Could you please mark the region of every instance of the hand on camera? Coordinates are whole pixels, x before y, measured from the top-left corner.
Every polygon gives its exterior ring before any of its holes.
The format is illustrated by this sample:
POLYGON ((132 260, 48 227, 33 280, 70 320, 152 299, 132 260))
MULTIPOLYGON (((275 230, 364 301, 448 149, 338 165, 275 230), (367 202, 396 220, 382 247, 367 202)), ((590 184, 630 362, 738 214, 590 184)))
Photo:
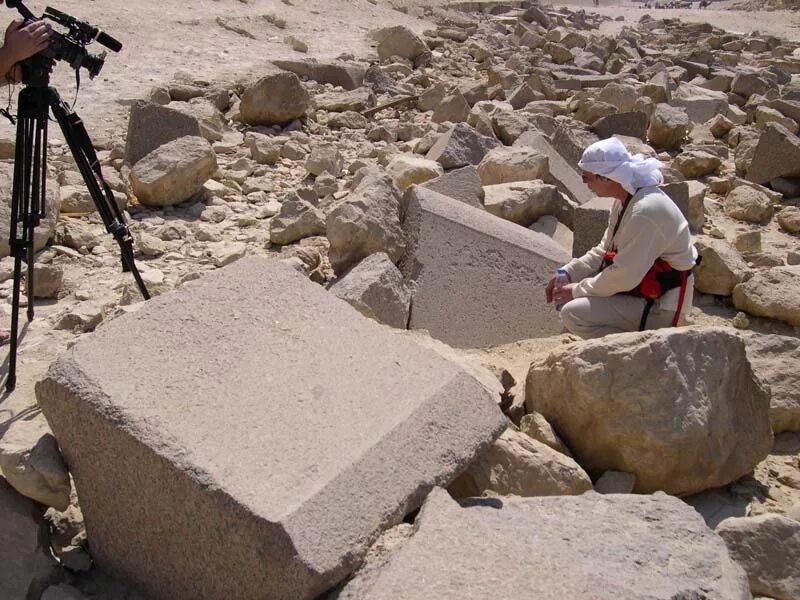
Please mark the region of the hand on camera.
POLYGON ((52 29, 49 24, 41 20, 31 22, 25 25, 19 19, 11 23, 6 30, 3 49, 7 54, 12 63, 16 63, 26 59, 47 47, 52 29))

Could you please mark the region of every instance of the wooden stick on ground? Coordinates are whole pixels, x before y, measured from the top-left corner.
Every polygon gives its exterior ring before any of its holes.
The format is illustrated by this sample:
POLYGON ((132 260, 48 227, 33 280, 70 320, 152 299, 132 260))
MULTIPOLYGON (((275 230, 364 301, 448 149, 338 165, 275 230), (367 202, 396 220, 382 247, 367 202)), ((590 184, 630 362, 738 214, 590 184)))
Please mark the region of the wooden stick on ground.
POLYGON ((392 108, 403 104, 407 102, 413 101, 418 99, 420 95, 414 95, 401 98, 379 106, 362 111, 362 116, 369 117, 380 111, 388 108, 392 108))

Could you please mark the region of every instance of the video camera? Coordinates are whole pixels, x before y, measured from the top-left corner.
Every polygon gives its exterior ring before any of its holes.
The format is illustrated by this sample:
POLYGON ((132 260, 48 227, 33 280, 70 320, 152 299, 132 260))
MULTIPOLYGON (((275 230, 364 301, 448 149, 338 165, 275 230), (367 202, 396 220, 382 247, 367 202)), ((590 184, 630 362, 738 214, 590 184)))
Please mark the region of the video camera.
MULTIPOLYGON (((62 60, 66 62, 77 71, 82 68, 86 69, 91 79, 98 75, 104 64, 106 52, 94 55, 87 52, 86 46, 95 41, 115 52, 119 52, 122 48, 121 42, 88 23, 66 14, 51 7, 47 7, 41 18, 47 18, 67 28, 67 32, 63 34, 52 30, 48 47, 36 54, 54 61, 62 60)), ((19 0, 7 0, 6 4, 11 8, 16 8, 24 18, 25 24, 39 19, 19 0)))

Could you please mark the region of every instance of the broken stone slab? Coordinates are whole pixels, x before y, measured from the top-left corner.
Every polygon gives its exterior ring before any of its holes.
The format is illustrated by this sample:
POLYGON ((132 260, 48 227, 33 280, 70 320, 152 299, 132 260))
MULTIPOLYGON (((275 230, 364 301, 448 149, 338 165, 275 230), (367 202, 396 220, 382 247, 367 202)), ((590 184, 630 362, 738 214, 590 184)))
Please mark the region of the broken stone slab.
POLYGON ((705 185, 699 182, 693 181, 671 183, 661 186, 662 191, 669 196, 676 205, 687 220, 691 233, 701 233, 705 221, 705 209, 704 205, 705 191, 705 185))
POLYGON ((562 196, 555 186, 545 184, 540 181, 519 181, 515 182, 484 186, 485 198, 485 209, 493 215, 525 227, 529 227, 539 218, 546 215, 558 216, 567 210, 562 196))
POLYGON ((573 234, 572 257, 581 257, 589 250, 599 244, 607 227, 612 208, 615 200, 611 198, 601 197, 595 197, 584 204, 575 208, 573 219, 573 234))
POLYGON ((41 597, 42 592, 51 584, 56 583, 63 577, 50 553, 47 526, 33 501, 21 495, 8 484, 4 478, 0 476, 0 557, 0 597, 10 600, 22 600, 41 597))
POLYGON ((295 74, 286 72, 267 76, 248 86, 242 96, 240 106, 240 117, 243 122, 252 125, 263 125, 284 124, 303 117, 310 104, 310 96, 295 74))
POLYGON ((374 253, 363 260, 337 280, 329 288, 330 292, 347 302, 367 317, 397 328, 405 329, 408 323, 411 295, 400 272, 385 253, 374 253))
POLYGON ((544 154, 525 146, 511 147, 500 146, 489 151, 484 157, 477 168, 478 173, 484 186, 520 181, 541 180, 547 179, 549 172, 549 158, 544 154))
POLYGON ((313 102, 317 109, 324 110, 331 112, 345 112, 350 111, 357 112, 361 112, 376 105, 376 99, 374 93, 368 88, 362 87, 354 90, 342 92, 331 92, 314 95, 313 102))
POLYGON ((186 102, 180 102, 174 101, 165 107, 162 107, 175 110, 194 119, 198 122, 201 136, 213 143, 222 140, 228 128, 227 123, 222 114, 211 101, 205 98, 199 97, 186 102))
POLYGON ((201 136, 200 125, 196 118, 175 109, 140 100, 131 104, 126 141, 124 159, 129 165, 134 165, 142 158, 163 144, 185 136, 201 136))
POLYGON ((658 103, 651 119, 647 133, 649 141, 657 148, 670 149, 679 149, 688 131, 690 122, 686 112, 683 108, 674 107, 664 103, 658 103))
POLYGON ((695 288, 703 293, 725 296, 730 296, 735 286, 751 276, 751 270, 737 251, 725 240, 704 237, 695 243, 697 249, 702 260, 695 268, 695 288))
POLYGON ((400 265, 404 275, 416 288, 409 328, 428 330, 432 336, 456 347, 484 347, 526 338, 545 336, 560 332, 560 326, 545 303, 541 290, 555 269, 570 260, 567 252, 551 239, 432 191, 414 186, 407 191, 403 201, 407 208, 404 226, 408 242, 407 254, 400 265))
POLYGON ((422 184, 432 179, 442 176, 444 173, 442 166, 438 163, 415 155, 405 154, 397 154, 391 159, 386 168, 388 174, 392 177, 400 191, 405 191, 410 185, 417 184, 422 184))
POLYGON ((445 491, 436 489, 429 496, 414 525, 414 534, 382 556, 381 564, 353 578, 335 598, 339 600, 429 600, 459 600, 470 598, 608 600, 674 600, 678 598, 713 598, 729 600, 747 600, 751 597, 745 571, 731 559, 723 542, 705 524, 699 514, 678 499, 659 492, 651 496, 622 494, 604 495, 589 493, 577 496, 529 498, 491 498, 467 500, 460 507, 445 491))
POLYGON ((747 180, 762 185, 777 177, 800 177, 800 139, 778 123, 768 123, 759 139, 746 175, 747 180))
POLYGON ((779 514, 764 514, 759 516, 724 519, 715 530, 727 546, 732 559, 741 564, 749 578, 750 588, 754 595, 792 599, 800 597, 800 522, 779 514))
POLYGON ((637 138, 643 141, 647 139, 648 119, 647 115, 642 112, 637 111, 612 114, 601 118, 592 125, 592 130, 602 139, 608 138, 614 135, 622 135, 637 138))
POLYGON ((733 301, 736 308, 755 316, 767 317, 784 321, 795 327, 800 326, 800 304, 797 300, 800 287, 800 267, 792 266, 788 267, 774 267, 769 269, 757 271, 750 279, 737 285, 733 291, 733 301))
POLYGON ((512 145, 528 147, 548 157, 549 165, 549 174, 545 181, 557 186, 561 191, 580 204, 586 204, 594 195, 583 182, 577 170, 564 159, 550 143, 544 134, 533 131, 526 131, 512 145))
POLYGON ((359 88, 362 84, 366 70, 365 66, 357 63, 336 61, 328 62, 318 62, 314 59, 307 59, 303 60, 273 60, 273 64, 281 69, 292 72, 299 76, 324 84, 330 84, 334 86, 339 86, 349 91, 359 88))
POLYGON ((445 170, 455 169, 469 165, 478 165, 486 154, 492 149, 501 145, 498 140, 481 134, 465 123, 458 123, 448 131, 442 134, 427 154, 425 158, 439 162, 445 170))
POLYGON ((704 123, 717 114, 726 114, 728 106, 728 98, 726 93, 706 89, 683 81, 672 94, 670 104, 674 106, 683 107, 691 122, 699 124, 704 123))
POLYGON ((661 490, 678 496, 728 484, 751 471, 771 451, 773 439, 769 423, 769 393, 753 374, 742 340, 728 327, 674 328, 619 334, 572 344, 534 358, 526 382, 526 408, 542 413, 559 433, 580 464, 593 476, 612 469, 636 475, 636 492, 645 493, 661 490))
POLYGON ((424 41, 415 33, 405 26, 395 26, 380 30, 378 37, 378 45, 377 50, 380 61, 384 61, 394 56, 398 56, 409 60, 414 61, 420 56, 428 52, 428 48, 424 41))
POLYGON ((446 485, 504 430, 507 422, 484 387, 455 365, 367 319, 286 264, 252 256, 147 302, 138 312, 117 318, 64 353, 37 387, 37 397, 70 466, 80 498, 94 560, 108 573, 141 589, 156 600, 179 597, 256 599, 313 598, 345 578, 360 562, 369 544, 384 530, 399 523, 435 485, 446 485), (118 469, 119 455, 127 456, 126 469, 118 469), (142 513, 141 506, 158 506, 159 510, 142 513))
POLYGON ((786 431, 800 431, 800 373, 797 368, 800 360, 800 341, 792 337, 748 332, 743 335, 749 360, 756 375, 768 384, 771 392, 770 409, 770 420, 774 433, 780 433, 786 431))
POLYGON ((572 252, 573 244, 573 234, 572 230, 562 223, 556 217, 549 215, 545 215, 538 219, 528 227, 532 231, 546 235, 558 243, 568 252, 572 252))
POLYGON ((513 428, 508 428, 486 451, 478 456, 468 468, 447 489, 454 498, 464 498, 481 496, 488 492, 505 496, 512 495, 525 497, 573 495, 580 494, 592 489, 591 480, 579 465, 571 458, 513 428))
POLYGON ((477 169, 472 164, 458 169, 454 169, 447 173, 424 183, 422 187, 432 190, 436 192, 463 202, 477 208, 484 208, 485 195, 477 169))

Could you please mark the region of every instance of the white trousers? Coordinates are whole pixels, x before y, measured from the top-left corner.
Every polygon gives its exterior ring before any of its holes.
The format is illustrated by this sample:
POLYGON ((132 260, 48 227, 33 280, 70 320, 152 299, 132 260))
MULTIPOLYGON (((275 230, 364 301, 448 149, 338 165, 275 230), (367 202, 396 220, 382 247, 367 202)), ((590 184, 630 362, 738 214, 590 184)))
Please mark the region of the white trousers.
MULTIPOLYGON (((638 331, 645 304, 645 299, 626 294, 619 294, 609 297, 583 297, 574 299, 565 304, 560 311, 562 322, 568 331, 585 339, 602 337, 609 334, 638 331)), ((671 326, 676 312, 658 309, 657 304, 652 307, 647 319, 646 329, 655 329, 671 326)), ((686 306, 682 314, 687 314, 686 306)))

